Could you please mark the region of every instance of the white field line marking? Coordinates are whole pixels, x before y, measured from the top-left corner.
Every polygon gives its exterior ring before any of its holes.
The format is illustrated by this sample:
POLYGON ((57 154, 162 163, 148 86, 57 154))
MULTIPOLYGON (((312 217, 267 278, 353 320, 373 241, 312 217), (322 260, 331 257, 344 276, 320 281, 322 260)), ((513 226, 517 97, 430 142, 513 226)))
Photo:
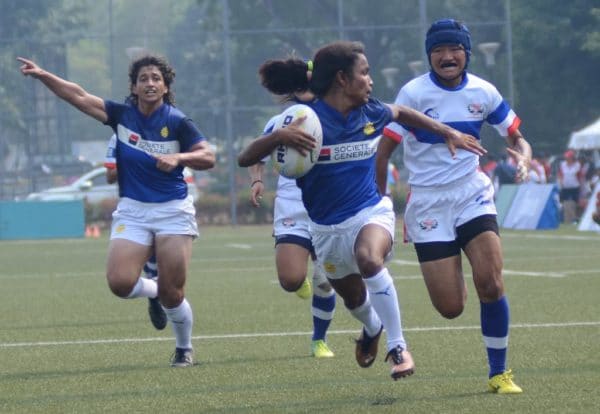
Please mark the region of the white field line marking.
MULTIPOLYGON (((526 276, 539 277, 562 278, 568 275, 565 273, 551 272, 535 272, 503 269, 503 275, 515 275, 526 276)), ((391 260, 392 263, 400 265, 419 266, 419 263, 415 261, 401 260, 391 260)), ((401 276, 399 277, 394 277, 394 279, 414 279, 414 276, 401 276)))
POLYGON ((527 238, 542 239, 565 240, 588 241, 600 241, 600 236, 597 234, 587 236, 585 235, 563 235, 536 233, 537 234, 529 233, 524 233, 514 234, 502 233, 500 238, 527 238))
MULTIPOLYGON (((111 339, 85 340, 61 341, 22 342, 14 343, 0 343, 0 348, 41 347, 73 345, 81 345, 102 344, 125 343, 157 342, 172 341, 172 337, 155 337, 153 338, 133 338, 111 339)), ((193 336, 192 339, 197 340, 242 339, 247 338, 276 337, 301 336, 307 336, 313 333, 307 331, 305 332, 284 332, 262 333, 208 335, 193 336)), ((530 329, 541 328, 559 328, 582 327, 595 327, 600 326, 600 321, 584 321, 582 322, 548 323, 531 323, 511 324, 511 328, 526 328, 530 329)), ((450 326, 446 327, 423 327, 405 328, 403 331, 416 332, 450 331, 481 330, 480 326, 450 326)), ((359 330, 333 330, 328 332, 329 335, 344 334, 359 334, 359 330)))
POLYGON ((241 244, 233 243, 229 243, 224 246, 226 247, 234 248, 238 249, 242 249, 247 250, 252 249, 252 245, 248 244, 241 244))
POLYGON ((565 273, 547 272, 537 272, 525 271, 513 270, 503 269, 503 275, 509 275, 513 276, 518 275, 523 276, 540 277, 559 278, 563 278, 567 276, 565 273))

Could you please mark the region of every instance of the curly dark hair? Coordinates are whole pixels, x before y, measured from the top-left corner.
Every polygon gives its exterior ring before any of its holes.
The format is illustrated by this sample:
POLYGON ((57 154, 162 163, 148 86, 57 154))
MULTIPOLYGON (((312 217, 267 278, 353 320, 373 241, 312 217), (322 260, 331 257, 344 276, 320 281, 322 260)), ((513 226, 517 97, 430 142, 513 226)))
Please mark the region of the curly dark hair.
MULTIPOLYGON (((175 105, 175 97, 173 92, 171 86, 175 78, 175 70, 164 57, 156 55, 146 55, 138 58, 132 62, 129 68, 129 73, 130 91, 135 84, 136 84, 138 75, 141 68, 149 66, 156 66, 160 71, 163 77, 163 80, 169 91, 163 96, 164 102, 171 105, 175 105)), ((130 95, 126 99, 135 105, 137 105, 138 97, 130 92, 130 95)))

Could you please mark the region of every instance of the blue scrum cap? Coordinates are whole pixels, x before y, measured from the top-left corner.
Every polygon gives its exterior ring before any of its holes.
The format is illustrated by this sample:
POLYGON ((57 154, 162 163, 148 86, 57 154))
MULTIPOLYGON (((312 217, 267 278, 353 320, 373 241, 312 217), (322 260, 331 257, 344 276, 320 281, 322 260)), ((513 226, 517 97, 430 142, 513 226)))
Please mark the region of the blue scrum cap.
POLYGON ((427 55, 428 57, 432 49, 437 46, 447 44, 459 44, 463 46, 468 56, 470 55, 471 51, 470 33, 467 27, 458 21, 453 19, 442 19, 433 23, 427 32, 426 36, 425 47, 427 55))

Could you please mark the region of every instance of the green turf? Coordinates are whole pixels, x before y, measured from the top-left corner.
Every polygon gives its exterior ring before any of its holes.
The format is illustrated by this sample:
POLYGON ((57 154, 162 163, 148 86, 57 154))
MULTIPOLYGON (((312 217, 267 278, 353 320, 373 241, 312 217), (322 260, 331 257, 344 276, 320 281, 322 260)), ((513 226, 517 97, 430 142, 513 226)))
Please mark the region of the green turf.
POLYGON ((390 266, 401 300, 405 333, 417 365, 415 376, 394 383, 381 356, 370 369, 360 369, 354 361, 352 340, 361 329, 339 302, 328 340, 337 357, 319 361, 308 356, 311 326, 310 303, 285 292, 276 283, 270 227, 206 227, 196 244, 186 292, 195 314, 194 344, 199 365, 189 369, 172 369, 167 365, 174 346, 171 330, 155 331, 147 320, 146 300, 122 301, 108 291, 104 277, 107 239, 0 242, 0 281, 2 288, 0 304, 0 413, 157 413, 290 413, 294 412, 373 413, 592 413, 600 408, 600 300, 600 234, 578 232, 571 226, 555 231, 525 232, 503 231, 506 287, 512 310, 509 363, 525 393, 514 397, 486 393, 486 359, 479 328, 479 305, 470 279, 468 303, 463 315, 449 322, 433 311, 411 246, 397 244, 396 254, 390 266))

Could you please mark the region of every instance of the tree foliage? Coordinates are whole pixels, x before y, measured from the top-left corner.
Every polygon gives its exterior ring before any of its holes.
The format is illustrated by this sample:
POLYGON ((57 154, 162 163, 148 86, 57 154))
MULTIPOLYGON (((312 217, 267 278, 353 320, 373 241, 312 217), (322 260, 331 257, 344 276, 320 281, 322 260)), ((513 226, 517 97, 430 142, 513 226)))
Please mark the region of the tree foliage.
MULTIPOLYGON (((0 103, 3 107, 2 124, 4 135, 17 142, 27 136, 27 118, 31 104, 31 82, 23 82, 18 72, 17 55, 34 56, 44 63, 65 61, 66 66, 44 66, 68 77, 100 96, 121 101, 127 94, 128 49, 139 47, 166 55, 176 68, 177 76, 174 86, 178 105, 198 121, 208 136, 225 137, 225 111, 229 102, 234 111, 232 136, 237 140, 257 134, 264 122, 277 108, 277 103, 258 85, 257 68, 265 59, 293 54, 308 60, 320 45, 341 38, 360 40, 365 44, 373 78, 375 95, 386 101, 393 100, 397 89, 414 75, 407 65, 409 61, 424 60, 423 70, 428 70, 423 48, 425 30, 432 20, 448 17, 464 20, 471 29, 474 47, 470 70, 494 83, 507 99, 509 91, 507 35, 505 4, 511 4, 514 84, 514 108, 523 120, 522 130, 535 148, 555 152, 563 150, 570 132, 596 119, 600 113, 600 83, 596 81, 600 58, 600 10, 596 0, 573 0, 566 3, 559 0, 409 0, 367 2, 363 0, 307 0, 303 1, 265 0, 181 0, 177 1, 121 0, 94 1, 90 0, 4 0, 0 23, 0 103), (479 42, 501 41, 495 66, 487 67, 476 46, 479 42), (391 87, 387 86, 383 68, 396 68, 391 87)), ((100 125, 70 110, 67 135, 81 139, 101 139, 109 134, 100 125)))
POLYGON ((513 16, 515 76, 519 112, 524 121, 523 128, 528 138, 541 149, 552 151, 559 151, 565 148, 570 133, 574 130, 583 127, 600 116, 600 82, 597 81, 600 64, 600 9, 592 7, 598 3, 590 0, 573 0, 567 3, 559 0, 531 0, 527 1, 513 1, 513 16))

